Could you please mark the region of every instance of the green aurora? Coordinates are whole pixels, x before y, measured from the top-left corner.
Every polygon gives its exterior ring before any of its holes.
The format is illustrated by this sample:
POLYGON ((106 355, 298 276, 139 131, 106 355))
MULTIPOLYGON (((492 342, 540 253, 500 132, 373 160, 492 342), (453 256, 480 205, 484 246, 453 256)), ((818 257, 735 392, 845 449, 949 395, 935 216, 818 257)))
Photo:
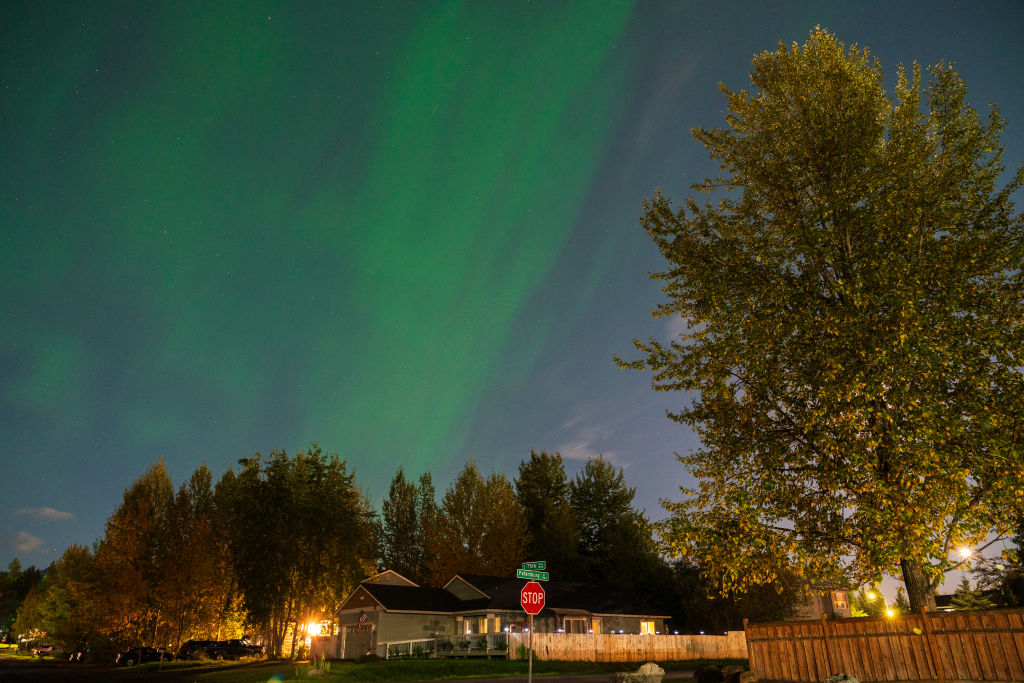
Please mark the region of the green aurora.
POLYGON ((767 3, 670 0, 569 2, 513 0, 442 2, 117 0, 6 2, 0 17, 0 511, 10 522, 0 534, 0 567, 13 557, 43 567, 71 544, 96 540, 125 488, 160 457, 177 484, 205 461, 217 476, 254 451, 306 448, 312 441, 347 460, 374 506, 378 505, 397 466, 414 477, 429 469, 442 492, 467 459, 512 476, 531 448, 562 452, 571 477, 586 458, 602 453, 619 465, 651 518, 660 518, 659 502, 690 482, 673 455, 696 445, 694 433, 664 418, 684 397, 651 392, 648 377, 616 369, 612 355, 630 356, 632 337, 667 336, 680 324, 648 316, 662 295, 646 273, 662 269, 661 257, 638 225, 641 201, 658 187, 677 200, 716 168, 688 130, 722 123, 723 99, 716 84, 745 87, 752 54, 803 39, 816 24, 872 49, 892 77, 898 62, 956 60, 979 110, 995 101, 1007 120, 1007 160, 1024 160, 1023 4, 960 5, 909 0, 767 3))
POLYGON ((17 156, 30 166, 3 180, 23 187, 5 199, 4 215, 19 229, 8 236, 2 266, 4 289, 29 310, 56 296, 64 303, 13 342, 18 371, 4 392, 33 421, 61 415, 61 429, 72 439, 85 416, 111 421, 115 442, 173 443, 202 414, 214 415, 229 435, 273 420, 278 440, 271 447, 320 441, 344 452, 389 456, 381 471, 400 463, 418 472, 460 441, 477 392, 498 374, 511 371, 496 356, 522 304, 546 274, 575 218, 614 120, 620 68, 609 68, 608 57, 631 11, 624 2, 595 13, 582 4, 524 11, 479 2, 407 6, 400 26, 353 4, 327 20, 299 4, 168 3, 142 39, 145 59, 112 77, 106 72, 133 57, 119 35, 145 21, 146 8, 129 4, 60 28, 78 41, 62 50, 74 63, 45 63, 38 45, 8 46, 23 67, 20 93, 46 116, 24 124, 17 156), (102 357, 109 346, 126 349, 110 366, 102 357))

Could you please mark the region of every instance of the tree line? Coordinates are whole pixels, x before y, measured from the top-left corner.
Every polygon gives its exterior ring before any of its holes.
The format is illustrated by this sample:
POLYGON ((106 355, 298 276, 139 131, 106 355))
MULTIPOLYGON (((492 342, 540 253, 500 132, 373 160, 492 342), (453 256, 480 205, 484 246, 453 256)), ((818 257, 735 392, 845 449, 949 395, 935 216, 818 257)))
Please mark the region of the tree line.
POLYGON ((283 450, 243 459, 215 482, 209 467, 201 466, 176 491, 162 460, 126 488, 121 502, 106 523, 104 535, 91 546, 72 545, 44 573, 14 561, 2 575, 0 604, 5 634, 41 639, 65 651, 86 650, 98 660, 120 648, 143 645, 175 648, 186 640, 260 635, 270 656, 292 651, 309 624, 331 619, 343 599, 364 579, 381 569, 391 569, 422 585, 441 586, 456 573, 513 576, 522 561, 546 559, 553 578, 607 586, 675 617, 677 628, 711 630, 735 626, 741 615, 697 608, 696 570, 683 563, 670 564, 660 553, 646 515, 634 507, 635 489, 627 486, 622 471, 600 457, 587 461, 574 479, 567 477, 560 453, 532 452, 512 480, 498 472, 486 476, 470 461, 439 497, 429 471, 412 481, 399 468, 377 513, 357 483, 346 462, 314 445, 290 455, 283 450))
MULTIPOLYGON (((422 585, 441 586, 456 573, 511 576, 524 560, 546 559, 553 579, 584 582, 671 615, 671 628, 684 632, 719 632, 742 627, 742 619, 773 620, 786 617, 807 585, 792 567, 780 567, 776 579, 724 596, 716 594, 703 567, 684 559, 669 560, 661 551, 645 513, 634 506, 635 489, 627 486, 622 471, 602 458, 589 459, 574 478, 568 478, 560 453, 531 452, 512 480, 499 472, 485 476, 469 461, 439 499, 429 471, 412 481, 399 468, 376 512, 345 462, 314 445, 291 455, 278 451, 241 460, 215 483, 208 467, 202 465, 176 491, 161 460, 130 485, 93 547, 73 545, 44 572, 15 561, 0 576, 0 634, 40 639, 65 651, 87 650, 95 660, 108 659, 117 648, 142 645, 175 648, 186 640, 260 635, 272 657, 295 651, 295 641, 311 622, 329 621, 345 596, 374 572, 389 568, 422 585)), ((1014 553, 982 565, 979 584, 1002 605, 1024 604, 1024 558, 1014 553)), ((872 615, 884 604, 860 592, 853 602, 872 615)), ((1024 545, 1024 523, 1014 541, 1024 545)))

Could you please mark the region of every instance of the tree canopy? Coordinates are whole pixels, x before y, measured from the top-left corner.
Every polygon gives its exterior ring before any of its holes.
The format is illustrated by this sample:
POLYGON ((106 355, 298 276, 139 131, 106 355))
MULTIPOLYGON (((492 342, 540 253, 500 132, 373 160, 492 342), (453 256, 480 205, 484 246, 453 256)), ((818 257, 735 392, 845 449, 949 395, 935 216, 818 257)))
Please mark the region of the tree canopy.
POLYGON ((656 274, 668 299, 653 314, 684 319, 688 330, 671 342, 635 342, 645 357, 622 365, 652 371, 655 390, 686 392, 692 400, 670 416, 692 427, 702 439, 700 448, 679 457, 699 483, 671 504, 661 535, 671 552, 693 558, 726 591, 769 579, 790 564, 809 581, 871 582, 902 571, 914 610, 924 604, 938 577, 953 564, 951 550, 1009 530, 1011 503, 1024 497, 1024 362, 1024 225, 1010 198, 1024 180, 1020 170, 1001 188, 1003 120, 994 106, 984 120, 968 102, 966 85, 950 65, 898 70, 892 96, 884 90, 882 66, 866 49, 845 46, 825 30, 815 29, 805 42, 754 57, 750 91, 721 87, 728 101, 727 127, 692 131, 723 172, 692 187, 712 197, 700 204, 692 195, 678 211, 660 191, 644 202, 642 224, 667 261, 667 270, 656 274))
POLYGON ((425 531, 429 578, 436 585, 442 585, 456 573, 485 574, 500 576, 513 575, 517 566, 524 561, 528 538, 526 518, 512 486, 504 475, 495 472, 486 478, 482 477, 474 462, 468 462, 455 481, 446 491, 425 531))
POLYGON ((307 450, 299 450, 291 457, 284 451, 273 451, 266 460, 259 454, 242 460, 238 475, 229 470, 222 478, 216 490, 227 527, 232 560, 250 622, 271 637, 269 652, 280 656, 289 626, 295 639, 302 624, 326 614, 331 616, 347 594, 372 570, 377 551, 373 514, 343 460, 314 444, 307 450))

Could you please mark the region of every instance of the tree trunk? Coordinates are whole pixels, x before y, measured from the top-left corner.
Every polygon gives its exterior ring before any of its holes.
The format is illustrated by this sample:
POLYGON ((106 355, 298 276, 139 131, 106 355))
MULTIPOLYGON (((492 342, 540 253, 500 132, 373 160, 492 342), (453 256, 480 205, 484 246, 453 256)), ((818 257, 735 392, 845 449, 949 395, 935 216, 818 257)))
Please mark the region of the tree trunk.
POLYGON ((931 584, 920 563, 905 558, 900 561, 906 590, 912 613, 919 613, 922 607, 926 606, 929 610, 934 610, 936 606, 934 594, 931 584))

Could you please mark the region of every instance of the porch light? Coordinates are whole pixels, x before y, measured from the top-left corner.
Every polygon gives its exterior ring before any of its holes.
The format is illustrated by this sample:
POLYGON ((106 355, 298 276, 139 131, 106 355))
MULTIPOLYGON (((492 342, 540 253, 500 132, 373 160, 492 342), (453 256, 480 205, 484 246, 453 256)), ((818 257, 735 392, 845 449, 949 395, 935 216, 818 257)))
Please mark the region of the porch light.
POLYGON ((895 616, 895 612, 891 609, 886 609, 886 616, 887 616, 891 618, 895 616))

